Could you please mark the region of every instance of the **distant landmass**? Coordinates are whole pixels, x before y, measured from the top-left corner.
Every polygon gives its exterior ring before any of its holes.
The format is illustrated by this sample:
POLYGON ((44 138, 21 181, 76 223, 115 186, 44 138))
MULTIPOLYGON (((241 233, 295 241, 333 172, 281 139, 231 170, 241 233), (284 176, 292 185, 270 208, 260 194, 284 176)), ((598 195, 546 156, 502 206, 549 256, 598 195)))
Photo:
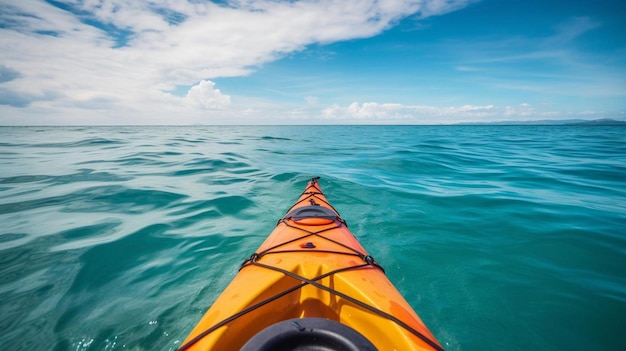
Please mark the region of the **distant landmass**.
POLYGON ((621 125, 626 125, 626 121, 617 120, 611 119, 598 119, 594 120, 590 120, 574 123, 570 123, 573 125, 598 125, 602 126, 621 125))
POLYGON ((517 121, 507 121, 485 122, 466 122, 455 124, 458 125, 569 125, 592 126, 613 126, 622 125, 626 126, 626 121, 621 120, 617 120, 605 118, 605 119, 586 120, 580 119, 554 120, 539 120, 517 121))

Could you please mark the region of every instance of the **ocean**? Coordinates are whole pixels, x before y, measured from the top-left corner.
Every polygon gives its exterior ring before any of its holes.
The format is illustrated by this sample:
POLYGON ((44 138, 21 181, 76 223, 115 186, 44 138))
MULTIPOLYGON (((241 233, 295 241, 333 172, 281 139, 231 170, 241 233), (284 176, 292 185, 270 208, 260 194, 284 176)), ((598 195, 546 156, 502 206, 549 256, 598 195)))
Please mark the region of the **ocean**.
POLYGON ((254 252, 313 176, 321 176, 320 185, 365 248, 383 265, 388 276, 447 350, 626 350, 626 136, 626 127, 612 126, 213 126, 157 127, 0 127, 0 346, 4 350, 175 350, 250 254, 254 252))

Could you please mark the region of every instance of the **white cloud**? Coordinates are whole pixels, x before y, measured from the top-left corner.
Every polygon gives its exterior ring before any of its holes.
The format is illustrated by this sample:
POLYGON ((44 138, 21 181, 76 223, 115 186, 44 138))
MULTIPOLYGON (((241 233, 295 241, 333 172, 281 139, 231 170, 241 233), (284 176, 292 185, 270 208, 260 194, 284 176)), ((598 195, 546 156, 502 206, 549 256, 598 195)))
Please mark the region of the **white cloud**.
POLYGON ((526 103, 523 103, 516 107, 508 106, 505 107, 504 115, 507 117, 513 116, 524 117, 530 117, 537 112, 535 108, 526 103))
POLYGON ((163 109, 163 104, 172 104, 171 99, 163 99, 163 91, 170 91, 178 86, 191 85, 204 81, 190 90, 186 98, 197 103, 199 109, 214 109, 227 107, 228 96, 221 94, 209 80, 217 78, 247 75, 264 64, 316 43, 323 44, 375 35, 390 27, 400 19, 417 13, 424 17, 447 12, 466 5, 474 0, 307 0, 282 2, 270 0, 231 1, 227 7, 212 3, 168 0, 138 1, 133 0, 59 1, 68 12, 43 0, 0 1, 3 7, 0 16, 0 62, 6 71, 15 72, 16 79, 2 83, 2 90, 12 95, 25 97, 21 104, 42 113, 64 116, 79 110, 109 110, 113 113, 143 113, 150 115, 163 109))
POLYGON ((226 95, 223 95, 219 89, 215 89, 215 82, 203 80, 196 85, 189 89, 188 93, 184 99, 185 103, 194 105, 204 109, 217 110, 227 108, 231 102, 230 96, 226 95))
POLYGON ((334 105, 322 111, 324 118, 333 119, 349 119, 368 120, 391 121, 423 122, 430 123, 444 121, 461 121, 467 117, 475 118, 490 115, 494 115, 494 105, 480 106, 469 105, 450 107, 441 107, 385 103, 381 104, 374 102, 370 102, 361 104, 354 102, 345 108, 338 105, 334 105))
POLYGON ((577 111, 555 110, 547 106, 535 106, 525 103, 512 106, 482 105, 440 106, 408 105, 389 103, 378 103, 374 102, 362 103, 354 102, 347 106, 333 105, 321 111, 321 115, 328 124, 447 124, 482 122, 525 122, 539 120, 579 119, 596 119, 603 118, 624 119, 624 112, 620 111, 614 112, 600 111, 577 111))
POLYGON ((426 17, 443 14, 455 11, 472 3, 477 2, 481 0, 473 0, 461 2, 462 1, 446 0, 435 0, 423 2, 425 3, 421 11, 421 17, 426 17))

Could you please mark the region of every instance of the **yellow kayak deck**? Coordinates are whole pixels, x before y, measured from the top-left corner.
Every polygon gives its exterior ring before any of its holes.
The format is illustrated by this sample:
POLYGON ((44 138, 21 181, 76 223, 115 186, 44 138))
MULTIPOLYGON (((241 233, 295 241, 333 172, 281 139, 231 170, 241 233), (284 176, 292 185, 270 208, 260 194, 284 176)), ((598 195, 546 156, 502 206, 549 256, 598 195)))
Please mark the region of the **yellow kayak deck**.
MULTIPOLYGON (((274 349, 266 339, 285 337, 268 334, 283 333, 270 329, 283 321, 295 319, 294 328, 301 331, 319 329, 322 336, 349 328, 369 341, 369 350, 443 350, 426 326, 385 275, 383 270, 358 242, 336 210, 329 204, 315 177, 307 185, 305 190, 261 246, 242 266, 239 272, 206 313, 178 350, 239 350, 245 346, 245 350, 265 350, 274 349), (316 323, 326 321, 333 324, 318 328, 316 323), (314 322, 310 328, 306 323, 309 319, 314 322)), ((290 338, 289 344, 298 343, 290 338)), ((330 347, 323 350, 336 350, 330 347)), ((366 346, 354 347, 362 349, 366 346)))

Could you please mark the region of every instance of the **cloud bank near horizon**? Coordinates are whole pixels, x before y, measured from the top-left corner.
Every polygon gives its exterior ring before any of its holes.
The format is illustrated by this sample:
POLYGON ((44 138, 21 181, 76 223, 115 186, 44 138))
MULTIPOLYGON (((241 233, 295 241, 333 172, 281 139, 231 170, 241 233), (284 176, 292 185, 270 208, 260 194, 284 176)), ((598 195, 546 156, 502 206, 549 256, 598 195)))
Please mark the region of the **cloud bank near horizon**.
MULTIPOLYGON (((527 103, 522 103, 517 106, 469 105, 442 107, 385 103, 368 102, 362 103, 354 102, 347 106, 333 105, 323 110, 323 117, 328 120, 341 120, 366 121, 372 123, 382 123, 389 122, 402 124, 406 123, 410 124, 416 122, 426 124, 449 124, 469 122, 487 122, 504 121, 512 117, 517 120, 523 121, 533 119, 549 119, 555 117, 555 114, 563 115, 559 112, 542 112, 527 103)), ((589 117, 589 113, 569 113, 567 117, 584 119, 589 117)))

